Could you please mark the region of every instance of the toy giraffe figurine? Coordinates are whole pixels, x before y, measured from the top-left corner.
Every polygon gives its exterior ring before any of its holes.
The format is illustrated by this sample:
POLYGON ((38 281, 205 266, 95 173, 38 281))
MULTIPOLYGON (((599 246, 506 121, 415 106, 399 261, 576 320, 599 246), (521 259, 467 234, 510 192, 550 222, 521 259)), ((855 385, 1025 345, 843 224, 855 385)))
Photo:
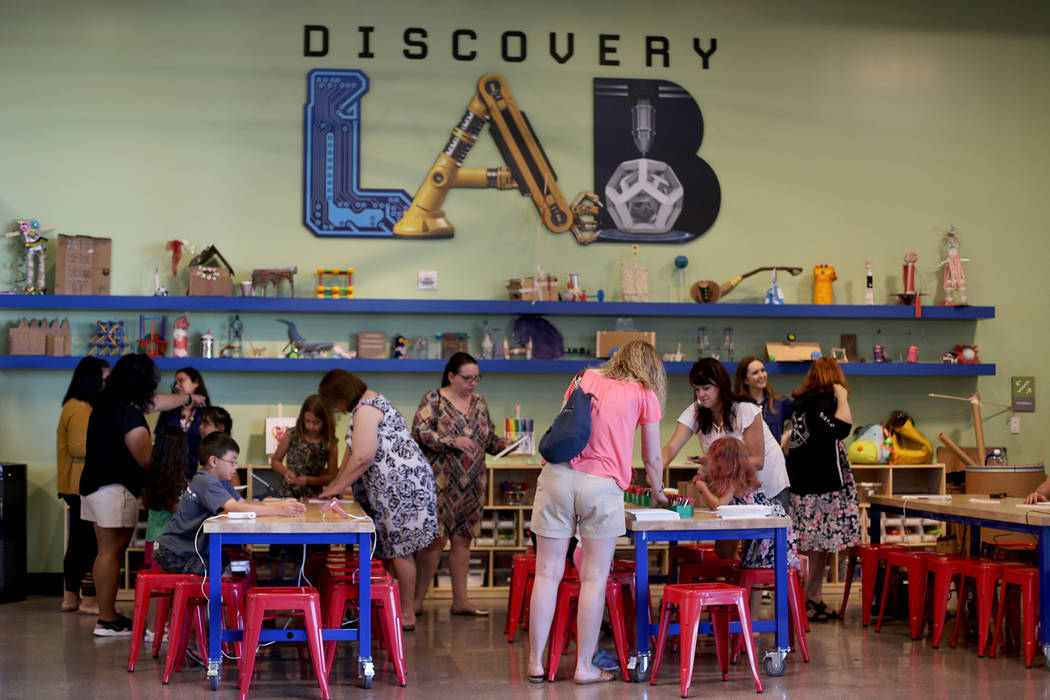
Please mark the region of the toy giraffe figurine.
POLYGON ((945 293, 945 299, 942 305, 949 306, 957 305, 953 299, 953 291, 959 291, 959 305, 967 305, 966 280, 962 262, 969 262, 970 259, 962 258, 959 253, 959 240, 954 226, 950 226, 944 237, 947 249, 947 258, 939 263, 938 267, 944 267, 943 286, 945 293))
POLYGON ((833 304, 833 297, 832 282, 837 280, 836 269, 830 265, 817 265, 814 269, 814 283, 813 304, 818 305, 829 305, 833 304))
POLYGON ((44 294, 46 285, 45 267, 46 257, 46 240, 40 234, 46 231, 54 230, 53 226, 41 228, 39 220, 17 220, 18 231, 6 232, 5 237, 22 236, 26 253, 26 281, 24 291, 28 294, 44 294))

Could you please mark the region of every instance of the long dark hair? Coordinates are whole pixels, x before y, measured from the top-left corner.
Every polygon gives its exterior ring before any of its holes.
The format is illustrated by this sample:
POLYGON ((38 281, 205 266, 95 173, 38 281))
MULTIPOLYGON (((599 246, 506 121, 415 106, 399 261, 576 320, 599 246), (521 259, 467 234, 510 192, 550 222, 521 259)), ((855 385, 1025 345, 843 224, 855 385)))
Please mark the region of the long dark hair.
MULTIPOLYGON (((751 364, 756 361, 764 364, 760 358, 753 356, 747 356, 741 360, 738 364, 733 387, 734 398, 739 401, 746 401, 754 403, 755 399, 751 394, 747 381, 748 369, 751 364)), ((781 396, 775 393, 767 381, 767 385, 763 389, 764 397, 762 401, 767 411, 772 410, 774 399, 781 396)))
POLYGON ((71 399, 76 399, 90 404, 104 385, 103 371, 109 369, 109 363, 100 357, 87 356, 80 360, 74 371, 68 388, 62 401, 63 405, 71 399))
POLYGON ((154 442, 149 466, 145 477, 142 494, 143 505, 148 509, 174 511, 179 497, 186 485, 186 479, 184 473, 186 466, 187 440, 183 430, 174 426, 161 426, 154 442))
POLYGON ((130 405, 144 412, 148 410, 154 396, 160 378, 153 360, 144 353, 123 355, 113 368, 103 387, 95 397, 93 405, 97 406, 103 403, 109 403, 117 405, 130 405))
MULTIPOLYGON (((691 366, 689 380, 692 387, 698 387, 710 384, 716 387, 719 393, 721 408, 722 426, 726 432, 732 432, 733 397, 728 373, 721 362, 713 358, 703 358, 691 366)), ((701 406, 693 394, 697 409, 696 413, 697 419, 696 428, 700 433, 707 434, 714 428, 714 417, 711 411, 701 406)))
POLYGON ((456 352, 449 358, 442 375, 441 387, 450 386, 449 374, 458 374, 460 370, 463 366, 472 364, 477 366, 477 360, 469 354, 464 352, 456 352))
MULTIPOLYGON (((203 377, 200 372, 193 367, 188 366, 176 370, 175 374, 181 373, 185 374, 198 386, 194 393, 204 396, 205 400, 205 405, 210 405, 210 397, 205 385, 203 377)), ((174 390, 174 382, 173 384, 173 392, 174 390)))

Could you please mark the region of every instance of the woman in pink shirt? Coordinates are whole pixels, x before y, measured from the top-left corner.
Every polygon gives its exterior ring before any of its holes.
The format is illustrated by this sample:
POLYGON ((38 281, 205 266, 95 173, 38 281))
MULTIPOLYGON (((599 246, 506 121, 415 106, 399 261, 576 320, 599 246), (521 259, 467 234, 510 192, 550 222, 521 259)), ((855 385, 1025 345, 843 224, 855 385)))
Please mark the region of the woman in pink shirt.
POLYGON ((614 680, 616 676, 593 665, 592 656, 596 649, 604 605, 605 589, 617 538, 625 533, 623 494, 630 482, 635 433, 641 425, 642 458, 656 504, 667 503, 662 491, 662 461, 660 447, 659 424, 666 395, 666 376, 662 362, 654 347, 643 341, 631 341, 601 367, 585 371, 581 381, 582 390, 595 396, 591 403, 592 433, 582 453, 566 464, 547 463, 538 478, 531 528, 537 537, 535 581, 530 606, 530 647, 527 673, 530 682, 542 683, 546 677, 542 658, 553 619, 557 588, 563 573, 569 540, 578 531, 583 544, 579 573, 581 584, 577 622, 577 661, 573 680, 580 685, 614 680))

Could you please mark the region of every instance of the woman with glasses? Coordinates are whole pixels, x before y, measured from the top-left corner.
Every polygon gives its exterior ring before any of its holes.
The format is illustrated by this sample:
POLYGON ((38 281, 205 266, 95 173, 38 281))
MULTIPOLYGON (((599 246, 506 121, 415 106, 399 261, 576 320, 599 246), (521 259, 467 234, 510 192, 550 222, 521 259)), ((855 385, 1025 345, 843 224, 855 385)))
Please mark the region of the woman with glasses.
POLYGON ((419 567, 414 603, 417 614, 422 611, 423 602, 446 543, 450 539, 449 567, 453 593, 451 613, 455 615, 487 616, 492 611, 478 608, 470 602, 467 592, 470 545, 480 521, 487 488, 486 452, 496 454, 505 448, 506 440, 497 435, 484 398, 474 391, 481 378, 477 361, 468 353, 456 352, 448 361, 443 373, 441 387, 426 393, 422 398, 413 421, 412 434, 433 468, 438 498, 438 516, 442 534, 416 556, 419 567))
MULTIPOLYGON (((734 437, 743 441, 746 446, 767 500, 779 502, 787 511, 789 492, 789 481, 783 452, 762 418, 762 409, 751 401, 733 399, 729 375, 718 359, 704 358, 693 364, 688 377, 696 398, 679 417, 672 437, 664 447, 662 453, 665 464, 669 464, 693 435, 697 435, 704 453, 714 440, 724 437, 734 437)), ((705 457, 694 460, 703 466, 705 457)), ((730 546, 723 545, 723 551, 730 546)))

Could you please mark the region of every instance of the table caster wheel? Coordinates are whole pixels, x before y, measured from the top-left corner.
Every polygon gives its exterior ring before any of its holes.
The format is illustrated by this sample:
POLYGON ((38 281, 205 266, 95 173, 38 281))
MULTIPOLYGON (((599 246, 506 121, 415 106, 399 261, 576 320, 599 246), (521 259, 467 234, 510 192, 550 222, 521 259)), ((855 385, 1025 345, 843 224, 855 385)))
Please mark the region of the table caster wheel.
POLYGON ((213 691, 217 691, 219 688, 220 680, 219 676, 210 676, 209 681, 210 689, 213 691))
POLYGON ((786 666, 784 657, 777 653, 773 653, 764 657, 764 665, 767 675, 773 677, 781 676, 784 672, 786 666))
POLYGON ((363 689, 371 689, 373 685, 373 676, 366 676, 363 680, 363 689))
POLYGON ((650 678, 650 656, 647 654, 639 654, 632 658, 628 666, 629 674, 632 681, 638 683, 646 683, 650 678))
POLYGON ((1044 664, 1050 669, 1050 645, 1045 645, 1043 648, 1044 664))

